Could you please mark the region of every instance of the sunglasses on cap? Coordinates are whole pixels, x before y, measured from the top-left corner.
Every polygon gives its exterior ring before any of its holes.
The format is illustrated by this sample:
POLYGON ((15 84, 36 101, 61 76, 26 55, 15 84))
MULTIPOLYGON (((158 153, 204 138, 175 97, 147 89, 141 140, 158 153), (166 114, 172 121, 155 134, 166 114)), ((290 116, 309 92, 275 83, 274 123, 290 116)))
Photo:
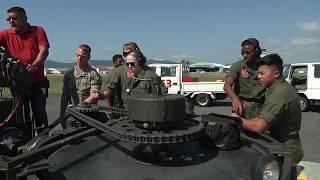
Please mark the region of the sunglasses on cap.
POLYGON ((9 17, 5 20, 10 21, 12 19, 14 21, 15 21, 19 18, 15 17, 9 17))
POLYGON ((129 68, 129 64, 132 68, 133 67, 136 65, 134 62, 127 62, 126 64, 129 68))

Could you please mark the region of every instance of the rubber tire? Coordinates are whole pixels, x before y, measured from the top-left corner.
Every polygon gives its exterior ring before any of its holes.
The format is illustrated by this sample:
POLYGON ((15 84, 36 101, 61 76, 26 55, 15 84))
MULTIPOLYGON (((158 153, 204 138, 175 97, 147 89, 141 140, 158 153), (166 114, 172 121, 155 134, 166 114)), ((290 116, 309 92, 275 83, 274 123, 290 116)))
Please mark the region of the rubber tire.
POLYGON ((201 94, 197 95, 197 96, 195 100, 196 104, 201 107, 206 107, 210 105, 212 101, 210 96, 207 94, 201 94))
POLYGON ((304 112, 308 111, 309 107, 309 103, 307 99, 305 97, 301 96, 299 96, 299 100, 300 106, 301 111, 304 112))
MULTIPOLYGON (((263 176, 262 172, 264 168, 265 163, 263 162, 269 162, 273 160, 275 158, 271 155, 270 154, 266 155, 263 155, 259 157, 252 162, 250 171, 251 175, 251 178, 257 180, 263 180, 263 176)), ((282 168, 283 168, 281 164, 279 164, 280 178, 281 176, 282 168)))

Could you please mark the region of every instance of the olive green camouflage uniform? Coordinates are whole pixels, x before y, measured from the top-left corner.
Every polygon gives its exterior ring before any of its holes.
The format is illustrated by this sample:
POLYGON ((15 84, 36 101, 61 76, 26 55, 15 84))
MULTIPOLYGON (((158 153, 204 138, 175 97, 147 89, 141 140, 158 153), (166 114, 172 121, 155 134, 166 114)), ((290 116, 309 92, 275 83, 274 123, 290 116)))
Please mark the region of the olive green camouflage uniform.
POLYGON ((290 150, 290 153, 292 157, 294 164, 299 163, 303 156, 303 151, 300 140, 299 133, 300 128, 301 124, 301 112, 300 108, 299 99, 295 89, 287 82, 283 78, 276 81, 266 90, 265 95, 265 100, 262 107, 261 111, 258 117, 263 119, 268 122, 269 126, 270 135, 274 138, 288 145, 290 150))
POLYGON ((227 75, 227 77, 234 79, 234 91, 236 95, 241 99, 239 100, 256 101, 260 103, 254 103, 254 105, 250 105, 246 104, 245 114, 245 118, 252 118, 257 116, 258 115, 261 108, 261 103, 262 103, 265 90, 265 88, 260 85, 257 78, 258 74, 257 69, 258 71, 258 66, 255 64, 250 64, 250 66, 248 66, 246 62, 244 60, 240 60, 240 61, 235 62, 231 67, 227 75), (242 70, 246 70, 249 74, 247 76, 243 75, 242 70))
POLYGON ((75 66, 75 67, 67 71, 65 75, 64 74, 63 87, 62 96, 69 98, 71 97, 73 101, 73 104, 78 104, 88 98, 90 94, 90 90, 101 90, 102 80, 101 76, 99 74, 95 69, 90 66, 88 66, 83 70, 80 69, 75 66))
MULTIPOLYGON (((121 91, 121 98, 125 108, 126 106, 126 102, 129 96, 132 95, 137 94, 154 93, 157 89, 155 84, 152 80, 152 79, 159 78, 159 76, 147 66, 144 66, 141 72, 139 73, 137 78, 133 79, 129 79, 126 74, 128 67, 123 65, 118 68, 115 69, 111 75, 110 80, 107 84, 105 89, 113 94, 118 90, 115 89, 119 88, 121 91)), ((162 94, 167 93, 167 89, 163 82, 162 81, 159 85, 160 90, 159 90, 162 94)))
MULTIPOLYGON (((111 96, 111 100, 110 98, 111 105, 112 107, 123 108, 123 103, 121 97, 121 90, 119 86, 116 91, 111 96)), ((108 84, 110 81, 112 75, 117 68, 113 68, 111 72, 109 72, 107 76, 103 79, 105 79, 105 84, 108 84)), ((103 90, 105 90, 104 88, 103 90)))

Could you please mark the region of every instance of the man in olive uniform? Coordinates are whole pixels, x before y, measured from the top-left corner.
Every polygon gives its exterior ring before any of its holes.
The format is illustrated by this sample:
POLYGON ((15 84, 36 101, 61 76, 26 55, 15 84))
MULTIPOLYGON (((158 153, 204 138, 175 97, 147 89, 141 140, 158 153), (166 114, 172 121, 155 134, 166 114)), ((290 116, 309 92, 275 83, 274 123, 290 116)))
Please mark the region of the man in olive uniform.
POLYGON ((124 104, 125 109, 126 107, 127 100, 130 95, 138 94, 153 93, 158 93, 157 90, 162 94, 167 93, 167 89, 164 84, 160 79, 160 77, 153 72, 149 67, 145 65, 146 59, 141 51, 136 49, 136 50, 129 52, 126 58, 126 66, 121 66, 115 70, 112 74, 109 82, 106 87, 106 89, 102 95, 101 95, 103 99, 106 99, 106 106, 110 108, 110 99, 111 95, 115 93, 120 86, 121 92, 121 98, 124 104))
POLYGON ((124 60, 121 54, 115 54, 112 58, 114 66, 114 68, 117 68, 123 65, 124 64, 124 60))
POLYGON ((78 47, 76 54, 76 66, 67 71, 64 77, 63 82, 63 86, 61 98, 60 111, 60 117, 64 114, 67 107, 71 102, 75 105, 81 102, 85 102, 90 104, 94 104, 98 102, 99 97, 99 93, 97 92, 101 90, 102 78, 96 70, 90 66, 88 62, 90 58, 91 48, 87 44, 83 44, 78 47))
POLYGON ((250 38, 245 40, 241 43, 242 48, 241 53, 244 59, 236 62, 232 65, 226 77, 224 86, 224 90, 229 97, 231 98, 232 102, 232 112, 236 113, 242 116, 242 117, 251 118, 257 115, 259 112, 260 107, 259 106, 263 101, 263 99, 265 88, 261 86, 258 82, 257 77, 257 72, 258 66, 256 62, 260 57, 261 53, 261 49, 258 40, 254 38, 250 38))
MULTIPOLYGON (((295 90, 282 76, 283 63, 281 58, 276 54, 270 54, 259 60, 258 78, 261 85, 266 88, 265 99, 260 112, 257 116, 251 119, 241 118, 244 129, 258 133, 262 133, 268 130, 270 135, 274 138, 285 144, 289 147, 292 160, 295 165, 299 163, 303 156, 303 151, 300 140, 299 133, 301 122, 301 112, 299 102, 299 98, 295 90)), ((238 117, 240 116, 234 113, 231 115, 238 117)))
MULTIPOLYGON (((115 54, 112 58, 114 66, 114 67, 111 72, 109 72, 107 76, 105 78, 105 83, 108 84, 111 78, 111 76, 116 69, 120 67, 124 64, 124 60, 121 54, 115 54)), ((110 102, 112 107, 123 108, 123 104, 121 99, 121 95, 120 94, 121 90, 117 90, 112 96, 112 99, 111 97, 110 102)))

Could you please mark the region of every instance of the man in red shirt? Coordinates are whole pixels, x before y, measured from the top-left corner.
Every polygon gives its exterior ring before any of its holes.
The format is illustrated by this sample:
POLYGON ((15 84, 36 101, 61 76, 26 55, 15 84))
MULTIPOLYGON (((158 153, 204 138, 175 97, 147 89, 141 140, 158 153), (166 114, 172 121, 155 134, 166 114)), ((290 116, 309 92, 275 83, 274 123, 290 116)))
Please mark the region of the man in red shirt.
POLYGON ((45 32, 43 28, 36 26, 32 26, 27 22, 27 18, 25 10, 21 7, 13 7, 7 10, 8 16, 7 21, 9 22, 11 29, 5 29, 0 31, 0 46, 4 47, 11 56, 16 59, 19 59, 21 63, 25 64, 27 70, 34 79, 34 83, 31 90, 32 94, 31 96, 25 98, 25 111, 30 115, 30 109, 29 104, 30 102, 33 114, 33 118, 35 121, 36 128, 46 127, 48 125, 47 114, 45 109, 46 103, 46 97, 41 89, 46 81, 44 74, 44 62, 47 57, 49 53, 48 49, 50 46, 45 32))

